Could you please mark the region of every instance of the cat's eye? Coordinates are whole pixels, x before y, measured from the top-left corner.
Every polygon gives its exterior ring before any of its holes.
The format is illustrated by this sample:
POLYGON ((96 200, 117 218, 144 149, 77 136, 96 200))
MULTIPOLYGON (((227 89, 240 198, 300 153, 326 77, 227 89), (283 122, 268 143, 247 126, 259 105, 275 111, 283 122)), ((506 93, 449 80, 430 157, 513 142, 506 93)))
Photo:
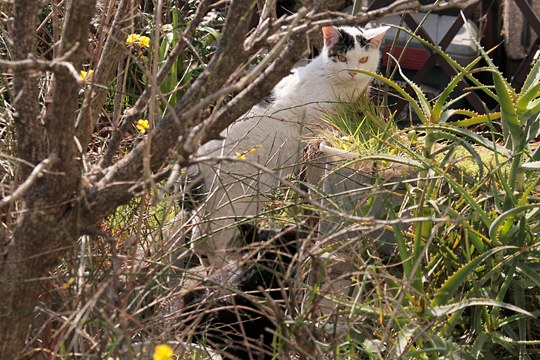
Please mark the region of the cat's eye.
POLYGON ((366 63, 368 60, 368 56, 363 56, 365 57, 361 57, 359 60, 359 63, 366 63))
POLYGON ((347 59, 344 55, 340 54, 339 55, 338 53, 337 58, 340 62, 346 62, 347 60, 347 59))

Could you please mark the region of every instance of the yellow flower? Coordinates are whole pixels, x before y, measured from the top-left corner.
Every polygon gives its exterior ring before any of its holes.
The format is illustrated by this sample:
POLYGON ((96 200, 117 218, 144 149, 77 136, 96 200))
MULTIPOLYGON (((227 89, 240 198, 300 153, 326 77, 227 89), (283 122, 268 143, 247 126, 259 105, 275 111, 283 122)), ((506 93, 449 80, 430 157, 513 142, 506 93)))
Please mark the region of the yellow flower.
POLYGON ((76 280, 73 276, 72 278, 68 279, 68 281, 63 284, 62 287, 64 289, 69 289, 74 283, 75 285, 76 280))
POLYGON ((144 134, 146 131, 150 126, 148 120, 144 119, 140 119, 137 121, 136 128, 138 129, 140 133, 144 134))
POLYGON ((150 46, 150 38, 146 36, 141 36, 139 41, 139 45, 142 47, 147 48, 150 46))
POLYGON ((157 345, 154 350, 153 359, 154 360, 172 360, 173 358, 174 353, 173 349, 169 346, 165 344, 160 344, 162 345, 157 345))
POLYGON ((133 45, 139 48, 148 48, 150 45, 150 38, 146 36, 143 36, 139 34, 133 33, 128 36, 126 40, 126 44, 129 45, 133 45))
POLYGON ((80 73, 80 79, 83 80, 89 81, 93 78, 92 77, 94 71, 91 69, 87 71, 81 70, 80 73))
POLYGON ((141 35, 133 33, 128 36, 126 40, 126 44, 129 44, 127 45, 138 43, 140 41, 141 35))
POLYGON ((235 152, 235 155, 239 158, 243 160, 245 160, 247 154, 256 152, 257 149, 262 147, 262 144, 259 144, 254 147, 246 151, 242 152, 235 152))

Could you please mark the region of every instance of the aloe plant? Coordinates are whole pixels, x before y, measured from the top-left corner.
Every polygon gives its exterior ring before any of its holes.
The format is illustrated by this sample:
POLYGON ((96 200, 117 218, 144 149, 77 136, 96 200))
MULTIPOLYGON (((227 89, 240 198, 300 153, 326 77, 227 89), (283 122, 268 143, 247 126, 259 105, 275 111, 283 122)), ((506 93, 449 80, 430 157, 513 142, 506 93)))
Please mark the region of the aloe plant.
MULTIPOLYGON (((412 90, 410 94, 394 81, 381 75, 358 69, 354 71, 371 76, 386 84, 407 100, 421 124, 412 129, 415 136, 416 148, 410 144, 393 144, 419 169, 418 180, 405 198, 417 219, 408 229, 392 224, 404 273, 404 283, 390 281, 392 274, 386 274, 388 304, 354 303, 351 308, 381 325, 382 335, 375 338, 363 337, 357 346, 374 358, 437 358, 441 355, 475 359, 484 356, 488 358, 503 350, 519 359, 530 359, 529 349, 540 345, 531 334, 540 330, 537 317, 540 313, 530 301, 540 295, 540 264, 537 259, 540 243, 540 202, 537 194, 539 182, 540 150, 532 145, 540 130, 540 60, 535 62, 521 90, 514 89, 490 59, 490 53, 479 46, 479 56, 466 66, 461 66, 447 54, 407 29, 399 27, 448 61, 458 72, 436 99, 430 101, 418 86, 405 76, 397 64, 399 74, 412 90), (482 91, 499 105, 495 111, 485 114, 453 107, 465 94, 455 96, 457 86, 464 78, 473 85, 468 90, 482 91), (477 164, 478 172, 473 175, 456 171, 456 147, 461 148, 477 164), (483 84, 476 76, 480 73, 490 73, 493 84, 483 84), (481 124, 492 131, 477 133, 469 128, 481 124), (470 336, 470 343, 463 343, 455 333, 470 336), (492 161, 486 164, 484 151, 492 161), (487 65, 478 68, 481 60, 487 65)), ((389 208, 390 220, 397 220, 398 215, 389 208)), ((382 154, 370 154, 359 159, 378 158, 382 154)), ((369 287, 367 279, 362 288, 369 287)))

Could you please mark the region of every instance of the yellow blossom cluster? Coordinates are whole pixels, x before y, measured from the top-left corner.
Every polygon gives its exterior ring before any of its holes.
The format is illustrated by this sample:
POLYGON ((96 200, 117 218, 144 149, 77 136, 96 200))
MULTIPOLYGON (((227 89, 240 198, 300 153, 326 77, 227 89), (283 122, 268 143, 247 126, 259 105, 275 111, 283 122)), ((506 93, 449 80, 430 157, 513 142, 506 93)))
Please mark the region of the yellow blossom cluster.
POLYGON ((126 44, 129 46, 134 46, 140 49, 147 48, 150 46, 150 39, 149 37, 134 33, 133 33, 128 36, 126 40, 126 44))
POLYGON ((144 119, 140 119, 137 121, 136 128, 138 129, 140 133, 144 134, 146 131, 150 126, 148 120, 144 119))

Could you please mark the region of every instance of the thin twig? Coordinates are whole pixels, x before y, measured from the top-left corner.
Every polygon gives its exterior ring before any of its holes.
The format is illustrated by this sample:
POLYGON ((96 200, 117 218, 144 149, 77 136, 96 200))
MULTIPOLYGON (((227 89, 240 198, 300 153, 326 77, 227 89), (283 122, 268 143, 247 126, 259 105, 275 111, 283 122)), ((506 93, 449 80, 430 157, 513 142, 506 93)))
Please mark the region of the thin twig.
POLYGON ((450 219, 446 217, 441 217, 437 218, 428 216, 424 217, 399 218, 391 220, 387 219, 377 219, 372 216, 358 216, 344 213, 328 206, 321 204, 320 199, 315 199, 307 192, 293 182, 283 178, 279 174, 275 169, 271 169, 254 161, 250 161, 236 157, 220 156, 216 157, 205 156, 192 159, 193 164, 201 163, 206 164, 210 162, 240 162, 248 164, 256 169, 269 175, 277 181, 281 185, 283 185, 297 193, 303 200, 319 209, 330 214, 342 217, 342 218, 356 222, 359 224, 379 225, 384 226, 414 223, 424 221, 429 221, 437 223, 461 222, 465 217, 461 216, 454 219, 450 219))
MULTIPOLYGON (((153 86, 146 87, 133 106, 125 111, 123 116, 117 129, 112 135, 106 151, 99 164, 99 168, 105 168, 111 164, 113 157, 116 152, 124 134, 132 123, 136 120, 148 104, 149 99, 150 101, 153 86)), ((196 30, 209 8, 211 0, 201 1, 192 21, 184 33, 179 36, 179 40, 167 57, 166 61, 162 66, 157 74, 156 84, 161 84, 169 74, 172 67, 183 50, 188 43, 188 40, 192 38, 196 30)))

